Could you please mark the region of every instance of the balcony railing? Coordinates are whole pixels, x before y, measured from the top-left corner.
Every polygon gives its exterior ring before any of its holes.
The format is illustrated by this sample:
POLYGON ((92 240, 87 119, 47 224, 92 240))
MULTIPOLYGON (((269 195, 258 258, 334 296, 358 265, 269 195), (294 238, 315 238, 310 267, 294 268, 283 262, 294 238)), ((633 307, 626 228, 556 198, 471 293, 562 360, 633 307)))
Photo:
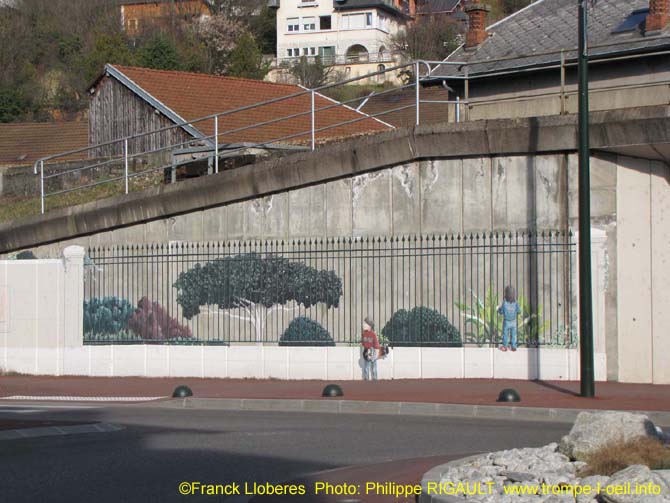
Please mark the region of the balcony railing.
POLYGON ((389 52, 382 53, 361 53, 345 55, 303 56, 280 58, 276 58, 273 62, 273 67, 278 68, 286 68, 291 66, 295 63, 301 61, 301 58, 306 58, 308 63, 315 63, 318 57, 322 64, 329 66, 336 65, 364 64, 369 63, 394 63, 394 54, 389 52))

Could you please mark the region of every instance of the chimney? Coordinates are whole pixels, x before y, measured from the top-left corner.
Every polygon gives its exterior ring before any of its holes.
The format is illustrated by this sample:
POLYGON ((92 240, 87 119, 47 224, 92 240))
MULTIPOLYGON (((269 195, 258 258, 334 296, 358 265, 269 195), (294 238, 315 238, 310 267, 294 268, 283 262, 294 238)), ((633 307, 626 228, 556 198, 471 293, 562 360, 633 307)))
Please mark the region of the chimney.
MULTIPOLYGON (((480 0, 472 0, 464 7, 468 17, 468 30, 466 36, 465 48, 472 48, 477 46, 484 42, 488 36, 485 30, 487 13, 490 11, 490 6, 480 3, 480 0)), ((657 0, 660 2, 664 0, 657 0)), ((665 0, 666 2, 670 0, 665 0)))
POLYGON ((649 5, 649 13, 646 18, 645 28, 645 32, 657 32, 662 30, 670 25, 670 0, 650 0, 649 5))

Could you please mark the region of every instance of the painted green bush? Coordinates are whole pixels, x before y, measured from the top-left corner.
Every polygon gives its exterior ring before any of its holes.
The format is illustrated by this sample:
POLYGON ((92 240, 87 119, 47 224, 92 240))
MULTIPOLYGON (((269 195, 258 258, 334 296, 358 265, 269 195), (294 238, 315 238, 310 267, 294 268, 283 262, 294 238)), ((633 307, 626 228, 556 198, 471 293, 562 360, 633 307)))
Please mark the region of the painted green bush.
POLYGON ((116 335, 128 330, 128 321, 133 316, 135 309, 133 305, 127 300, 116 297, 106 297, 102 298, 94 298, 88 301, 84 301, 83 316, 84 317, 83 324, 84 333, 91 337, 94 335, 100 336, 109 335, 116 335))
POLYGON ((394 346, 461 346, 462 342, 460 332, 446 317, 436 310, 421 306, 417 306, 410 311, 403 309, 397 310, 382 329, 381 334, 388 339, 389 343, 394 346))
POLYGON ((282 335, 279 342, 279 346, 334 346, 335 342, 327 330, 317 322, 309 318, 301 316, 293 319, 282 335))

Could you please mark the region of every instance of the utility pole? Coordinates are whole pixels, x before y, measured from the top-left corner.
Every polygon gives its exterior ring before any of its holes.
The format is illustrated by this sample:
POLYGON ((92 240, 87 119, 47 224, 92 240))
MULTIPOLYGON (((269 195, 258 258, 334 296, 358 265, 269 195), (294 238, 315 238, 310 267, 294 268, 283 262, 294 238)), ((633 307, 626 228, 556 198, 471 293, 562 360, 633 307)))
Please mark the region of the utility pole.
POLYGON ((588 69, 588 41, 587 0, 577 0, 579 5, 578 12, 579 23, 578 38, 578 136, 579 140, 578 165, 579 177, 578 190, 579 234, 579 272, 580 276, 579 293, 580 323, 580 357, 581 397, 591 397, 595 396, 594 371, 594 354, 592 308, 591 236, 590 199, 590 162, 589 139, 588 69))

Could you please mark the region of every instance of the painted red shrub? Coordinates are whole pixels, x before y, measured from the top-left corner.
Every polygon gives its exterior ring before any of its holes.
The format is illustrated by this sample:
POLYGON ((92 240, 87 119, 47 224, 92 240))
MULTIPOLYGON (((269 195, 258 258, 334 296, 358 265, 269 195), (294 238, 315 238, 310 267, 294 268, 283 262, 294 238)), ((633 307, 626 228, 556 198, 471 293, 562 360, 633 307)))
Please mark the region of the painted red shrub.
POLYGON ((192 334, 189 328, 182 325, 175 319, 169 316, 166 310, 157 302, 151 302, 147 297, 143 297, 138 303, 138 307, 128 323, 129 328, 145 340, 163 340, 179 338, 192 338, 192 334))

